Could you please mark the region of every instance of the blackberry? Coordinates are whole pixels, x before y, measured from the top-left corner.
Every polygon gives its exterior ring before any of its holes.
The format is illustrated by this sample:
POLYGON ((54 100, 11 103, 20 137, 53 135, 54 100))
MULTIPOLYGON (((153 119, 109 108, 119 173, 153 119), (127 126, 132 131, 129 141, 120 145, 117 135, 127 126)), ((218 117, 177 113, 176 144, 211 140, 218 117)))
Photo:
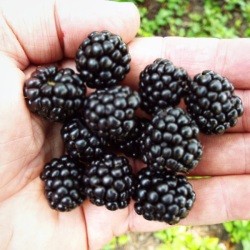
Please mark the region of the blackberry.
POLYGON ((202 147, 198 139, 199 130, 197 126, 190 116, 184 112, 181 108, 168 108, 168 109, 160 111, 154 115, 151 122, 142 137, 141 142, 141 148, 144 162, 151 165, 155 169, 165 167, 177 172, 182 172, 186 173, 193 169, 198 163, 202 155, 202 147))
POLYGON ((100 138, 91 132, 81 118, 73 118, 63 125, 61 132, 62 137, 66 147, 68 154, 73 158, 84 162, 88 162, 97 159, 103 155, 105 150, 103 146, 107 143, 101 138, 100 138))
POLYGON ((92 162, 86 172, 84 179, 85 191, 91 202, 96 205, 99 206, 105 205, 107 209, 111 210, 115 210, 124 208, 128 206, 132 193, 133 188, 132 177, 132 169, 128 161, 125 157, 121 156, 116 156, 112 154, 106 154, 102 159, 98 160, 92 162))
POLYGON ((100 32, 93 32, 83 41, 78 50, 76 56, 76 68, 80 73, 83 80, 86 81, 87 86, 91 88, 100 88, 111 87, 117 85, 120 81, 124 79, 126 74, 129 72, 130 68, 129 64, 131 59, 126 44, 122 40, 120 36, 111 33, 107 31, 100 32))
POLYGON ((167 223, 171 225, 178 223, 182 219, 186 217, 191 209, 195 200, 195 194, 191 185, 187 180, 185 176, 179 174, 173 175, 164 169, 159 170, 155 170, 148 168, 144 168, 139 171, 135 180, 135 191, 133 195, 133 199, 135 200, 135 205, 134 205, 136 213, 143 216, 147 220, 153 220, 167 223))
POLYGON ((183 96, 185 88, 190 79, 186 71, 182 68, 178 68, 173 65, 173 63, 168 60, 164 59, 156 59, 153 63, 149 65, 142 71, 140 75, 139 92, 142 100, 141 104, 141 108, 148 113, 151 114, 155 112, 155 110, 162 109, 172 106, 177 106, 180 102, 183 96))
POLYGON ((234 88, 231 82, 226 78, 221 76, 210 70, 206 70, 201 73, 196 75, 193 80, 188 86, 188 90, 187 95, 185 98, 185 102, 187 106, 187 110, 191 116, 196 122, 202 132, 206 134, 221 134, 225 132, 228 128, 236 125, 238 117, 242 116, 243 112, 243 106, 242 102, 240 98, 234 95, 234 88))
POLYGON ((117 149, 126 155, 126 156, 135 158, 136 159, 141 159, 142 157, 141 149, 140 144, 141 136, 142 134, 146 129, 149 123, 149 120, 144 118, 138 118, 136 121, 136 125, 134 128, 125 139, 121 140, 114 140, 114 143, 113 141, 112 146, 116 149, 117 149))
POLYGON ((24 95, 27 100, 28 106, 31 111, 51 121, 60 122, 64 122, 65 120, 73 115, 82 107, 86 90, 86 88, 83 82, 79 77, 73 70, 68 68, 59 70, 56 66, 50 66, 46 67, 39 67, 32 73, 30 78, 25 81, 24 90, 24 95))
POLYGON ((93 132, 97 134, 101 137, 108 138, 125 138, 136 125, 134 114, 136 109, 139 107, 140 101, 139 95, 136 91, 132 91, 129 87, 116 86, 109 89, 98 90, 90 95, 85 101, 84 115, 86 123, 93 132))
POLYGON ((69 211, 80 205, 86 197, 84 194, 84 188, 82 180, 84 172, 82 168, 75 163, 69 156, 64 156, 58 159, 56 158, 50 162, 45 165, 44 169, 39 177, 45 182, 45 195, 51 207, 52 208, 62 212, 69 211))

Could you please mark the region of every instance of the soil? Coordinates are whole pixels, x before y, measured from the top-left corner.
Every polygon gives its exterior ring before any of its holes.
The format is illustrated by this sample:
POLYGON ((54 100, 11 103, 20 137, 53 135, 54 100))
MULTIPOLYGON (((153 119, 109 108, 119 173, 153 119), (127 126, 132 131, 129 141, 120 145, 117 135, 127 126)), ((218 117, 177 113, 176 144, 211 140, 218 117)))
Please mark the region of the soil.
POLYGON ((153 19, 156 14, 157 14, 161 7, 160 3, 156 2, 158 1, 146 0, 144 4, 142 5, 147 8, 148 12, 148 17, 149 19, 153 19))

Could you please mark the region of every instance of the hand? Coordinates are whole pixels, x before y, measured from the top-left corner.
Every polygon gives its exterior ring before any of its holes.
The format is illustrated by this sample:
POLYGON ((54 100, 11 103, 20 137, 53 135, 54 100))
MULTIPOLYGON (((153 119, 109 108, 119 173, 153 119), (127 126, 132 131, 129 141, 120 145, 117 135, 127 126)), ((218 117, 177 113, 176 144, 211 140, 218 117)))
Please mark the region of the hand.
MULTIPOLYGON (((139 18, 137 10, 133 5, 101 1, 73 1, 59 0, 55 2, 51 0, 41 1, 23 0, 21 10, 15 6, 16 0, 1 2, 0 57, 0 121, 0 235, 1 249, 98 249, 115 236, 129 231, 150 231, 165 228, 166 224, 146 221, 133 211, 133 204, 126 209, 111 212, 102 207, 96 207, 86 200, 83 205, 68 213, 60 213, 50 208, 43 194, 43 184, 39 177, 44 164, 54 157, 59 157, 64 153, 59 131, 61 125, 49 123, 30 113, 26 106, 22 91, 24 80, 37 65, 48 64, 61 60, 61 66, 74 67, 74 55, 83 38, 92 31, 105 29, 122 36, 125 42, 130 43, 130 50, 132 58, 131 71, 126 79, 126 84, 137 86, 140 71, 148 64, 158 57, 170 58, 177 66, 184 66, 192 76, 206 69, 212 69, 229 78, 235 85, 245 107, 245 114, 239 121, 237 126, 224 135, 215 137, 202 137, 205 153, 202 161, 192 175, 211 176, 213 178, 191 181, 198 196, 194 208, 182 223, 192 225, 217 223, 228 220, 250 218, 250 184, 250 140, 249 103, 250 93, 247 86, 250 78, 250 58, 247 53, 250 49, 250 39, 226 40, 209 39, 149 38, 133 39, 139 26, 139 18)), ((134 167, 139 168, 144 165, 137 162, 134 167)))

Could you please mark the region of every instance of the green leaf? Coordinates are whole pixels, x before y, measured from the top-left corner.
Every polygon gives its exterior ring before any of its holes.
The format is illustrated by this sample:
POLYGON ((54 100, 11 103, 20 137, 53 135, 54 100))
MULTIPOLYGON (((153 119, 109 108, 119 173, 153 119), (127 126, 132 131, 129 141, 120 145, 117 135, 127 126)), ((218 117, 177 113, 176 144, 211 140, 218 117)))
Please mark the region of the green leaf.
POLYGON ((156 249, 159 250, 177 249, 180 250, 191 250, 189 249, 196 250, 220 250, 224 249, 219 245, 219 239, 215 237, 203 237, 199 236, 196 232, 192 231, 189 227, 179 226, 175 227, 172 227, 166 230, 164 230, 154 233, 154 237, 158 239, 163 243, 156 249))
POLYGON ((120 246, 127 244, 129 241, 129 237, 126 235, 121 235, 123 236, 119 236, 117 239, 117 243, 118 242, 120 246))
POLYGON ((237 243, 245 241, 250 241, 250 221, 231 221, 233 222, 228 222, 223 224, 226 231, 229 233, 231 241, 237 243))

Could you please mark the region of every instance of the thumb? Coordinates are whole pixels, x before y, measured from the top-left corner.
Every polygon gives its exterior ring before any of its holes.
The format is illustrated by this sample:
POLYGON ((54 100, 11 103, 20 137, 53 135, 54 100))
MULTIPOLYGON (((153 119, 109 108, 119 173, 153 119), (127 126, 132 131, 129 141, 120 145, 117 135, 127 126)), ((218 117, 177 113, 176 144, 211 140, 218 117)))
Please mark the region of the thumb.
POLYGON ((108 30, 121 36, 127 43, 133 39, 136 34, 139 27, 139 16, 138 11, 134 5, 130 3, 119 3, 110 1, 94 0, 86 0, 88 1, 76 0, 72 1, 66 0, 45 0, 41 1, 25 0, 22 1, 22 12, 16 5, 15 0, 1 2, 2 13, 4 21, 4 27, 15 35, 9 35, 6 40, 0 34, 0 51, 4 51, 17 61, 18 66, 23 70, 30 63, 40 64, 53 62, 61 59, 64 57, 73 58, 77 49, 81 42, 90 32, 95 31, 108 30))

